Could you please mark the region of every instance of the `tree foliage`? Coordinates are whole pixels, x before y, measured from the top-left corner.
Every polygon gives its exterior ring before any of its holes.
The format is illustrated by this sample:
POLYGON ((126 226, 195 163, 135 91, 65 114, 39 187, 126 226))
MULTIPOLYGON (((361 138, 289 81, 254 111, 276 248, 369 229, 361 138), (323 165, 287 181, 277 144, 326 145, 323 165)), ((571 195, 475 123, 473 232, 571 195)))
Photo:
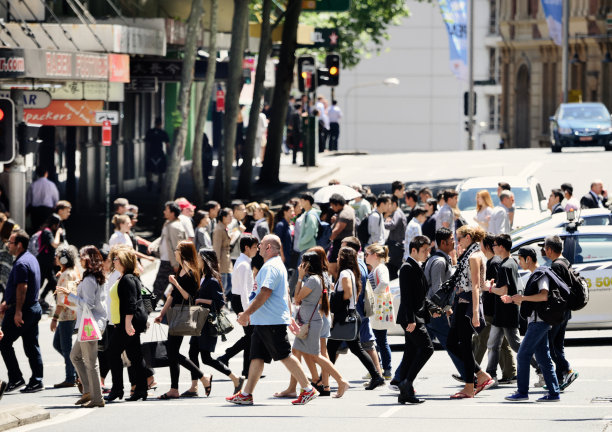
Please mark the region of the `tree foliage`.
POLYGON ((302 23, 324 28, 337 28, 340 37, 338 47, 334 50, 341 55, 343 67, 350 68, 354 67, 365 57, 374 53, 379 53, 385 41, 389 39, 388 30, 390 26, 398 24, 401 18, 409 16, 410 12, 404 0, 352 0, 350 11, 341 13, 303 13, 300 19, 302 23))

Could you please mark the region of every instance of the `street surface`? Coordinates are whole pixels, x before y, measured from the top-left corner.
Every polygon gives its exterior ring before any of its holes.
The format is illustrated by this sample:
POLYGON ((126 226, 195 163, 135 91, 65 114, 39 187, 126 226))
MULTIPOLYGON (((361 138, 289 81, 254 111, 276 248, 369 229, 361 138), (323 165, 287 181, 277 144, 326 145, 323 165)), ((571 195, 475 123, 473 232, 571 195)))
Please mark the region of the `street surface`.
MULTIPOLYGON (((382 185, 389 194, 392 181, 399 180, 405 182, 435 182, 447 179, 460 179, 483 176, 536 176, 540 182, 547 199, 551 188, 558 188, 563 182, 570 182, 574 187, 574 194, 579 198, 589 191, 591 180, 602 179, 605 188, 612 188, 612 152, 607 152, 600 148, 565 149, 559 154, 552 154, 549 148, 535 149, 482 150, 470 152, 439 152, 360 155, 342 155, 336 156, 326 152, 322 157, 317 153, 317 165, 322 166, 336 166, 340 169, 332 176, 345 184, 359 183, 369 185, 382 185)), ((327 184, 328 179, 323 179, 310 185, 316 188, 327 184)))

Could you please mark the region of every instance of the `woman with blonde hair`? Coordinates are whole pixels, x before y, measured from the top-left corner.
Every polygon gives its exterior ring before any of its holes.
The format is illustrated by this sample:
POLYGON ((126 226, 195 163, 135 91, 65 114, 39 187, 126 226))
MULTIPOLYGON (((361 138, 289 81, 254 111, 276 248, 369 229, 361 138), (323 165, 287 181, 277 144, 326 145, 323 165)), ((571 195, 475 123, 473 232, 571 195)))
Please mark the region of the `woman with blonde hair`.
MULTIPOLYGON (((175 255, 180 267, 178 274, 169 276, 169 281, 172 285, 172 290, 159 316, 154 320, 159 324, 171 306, 195 303, 199 287, 202 270, 202 263, 193 243, 187 240, 180 241, 175 250, 175 255)), ((180 353, 180 347, 184 336, 168 335, 167 349, 171 380, 171 387, 169 391, 161 395, 158 399, 176 399, 180 397, 178 389, 180 370, 179 365, 187 369, 203 383, 207 397, 210 393, 211 385, 211 376, 205 376, 193 362, 180 353)))
POLYGON ((387 330, 395 327, 395 312, 393 306, 393 298, 390 291, 389 285, 390 281, 389 272, 386 264, 389 260, 389 256, 388 247, 377 244, 373 244, 365 248, 365 261, 371 268, 368 278, 376 299, 375 308, 376 314, 369 319, 376 339, 376 344, 380 353, 384 377, 391 377, 392 373, 391 356, 391 350, 387 338, 387 330))
POLYGON ((253 217, 255 220, 255 224, 252 230, 253 236, 257 238, 260 242, 265 236, 271 233, 273 229, 274 219, 274 215, 269 209, 267 205, 263 203, 251 203, 253 209, 253 217))
POLYGON ((486 258, 480 248, 480 241, 486 236, 483 228, 464 225, 459 228, 456 233, 459 248, 463 251, 457 262, 457 268, 450 280, 455 289, 455 297, 452 312, 452 320, 447 342, 447 349, 463 361, 466 381, 463 389, 450 397, 456 399, 472 398, 481 391, 490 387, 494 382, 489 374, 482 370, 474 358, 472 343, 473 334, 482 330, 485 325, 480 294, 485 285, 485 264, 486 258), (476 387, 473 378, 476 374, 476 387))
POLYGON ((109 293, 111 300, 109 313, 111 322, 114 327, 109 343, 109 361, 113 378, 113 386, 107 397, 108 402, 123 398, 123 362, 120 355, 125 351, 131 364, 130 376, 135 386, 133 394, 125 401, 147 400, 147 372, 141 349, 140 334, 146 330, 146 316, 139 314, 138 303, 141 298, 141 282, 139 278, 139 274, 137 257, 133 249, 125 247, 112 249, 111 258, 115 270, 121 274, 120 278, 111 286, 109 293))
POLYGON ((128 233, 131 228, 131 221, 128 215, 124 214, 123 215, 115 214, 112 219, 115 230, 111 236, 109 240, 109 246, 111 247, 123 244, 133 246, 131 239, 128 233))
POLYGON ((489 192, 485 189, 478 191, 476 195, 477 213, 474 219, 483 230, 488 231, 489 223, 494 206, 489 192))

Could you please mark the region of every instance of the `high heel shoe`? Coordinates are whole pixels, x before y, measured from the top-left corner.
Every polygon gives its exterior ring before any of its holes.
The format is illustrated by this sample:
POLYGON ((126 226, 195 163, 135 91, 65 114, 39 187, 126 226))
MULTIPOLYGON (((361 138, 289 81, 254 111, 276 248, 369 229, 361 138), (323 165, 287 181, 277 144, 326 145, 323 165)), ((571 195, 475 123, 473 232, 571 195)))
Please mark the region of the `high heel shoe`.
POLYGON ((132 395, 124 400, 127 402, 136 401, 137 401, 141 399, 146 402, 148 395, 147 391, 134 391, 132 395))
POLYGON ((206 396, 209 397, 211 392, 213 377, 213 376, 211 373, 209 380, 209 385, 204 387, 206 396))
POLYGON ((105 395, 105 399, 107 402, 111 402, 117 399, 122 400, 124 395, 124 391, 123 390, 119 390, 111 389, 110 393, 106 396, 105 395))

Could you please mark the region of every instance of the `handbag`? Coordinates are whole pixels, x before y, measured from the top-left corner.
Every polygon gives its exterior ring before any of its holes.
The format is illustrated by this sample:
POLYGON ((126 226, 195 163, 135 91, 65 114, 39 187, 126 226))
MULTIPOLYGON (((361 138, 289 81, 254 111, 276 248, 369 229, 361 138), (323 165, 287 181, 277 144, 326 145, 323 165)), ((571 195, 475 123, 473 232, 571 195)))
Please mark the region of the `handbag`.
POLYGON ((370 317, 374 315, 376 311, 376 298, 370 282, 367 278, 364 290, 364 313, 365 317, 370 317))
POLYGON ((307 323, 300 324, 301 320, 300 314, 301 310, 301 308, 297 315, 298 319, 298 329, 295 335, 298 339, 305 339, 308 337, 310 322, 311 322, 315 312, 318 310, 318 303, 322 297, 323 293, 317 302, 317 303, 313 309, 313 311, 309 320, 307 323))
POLYGON ((209 310, 198 305, 194 305, 190 296, 189 301, 189 305, 181 304, 169 308, 166 314, 168 319, 169 335, 176 336, 200 336, 207 319, 209 310))
POLYGON ((157 296, 141 283, 141 295, 144 308, 148 314, 152 313, 155 309, 156 299, 157 301, 157 296))
MULTIPOLYGON (((353 309, 348 309, 349 303, 345 303, 347 309, 345 318, 342 320, 337 320, 334 318, 333 326, 330 331, 330 335, 329 339, 337 340, 350 341, 354 340, 358 338, 359 320, 356 311, 353 309)), ((340 294, 343 296, 343 292, 334 291, 334 292, 338 298, 340 294)), ((355 288, 352 288, 352 295, 354 299, 355 294, 355 288)))
POLYGON ((142 343, 141 348, 144 360, 147 367, 152 368, 168 367, 169 365, 167 350, 167 335, 164 336, 161 332, 161 324, 153 325, 153 338, 157 340, 142 343))
POLYGON ((448 309, 452 304, 454 291, 452 282, 452 278, 441 284, 439 289, 431 296, 431 302, 440 308, 444 310, 448 309))
POLYGON ((80 342, 98 341, 101 339, 102 335, 98 325, 92 314, 91 310, 87 306, 83 306, 82 311, 79 322, 78 331, 78 335, 77 337, 80 342))
POLYGON ((222 310, 215 311, 210 309, 208 314, 206 330, 207 335, 214 337, 219 336, 223 336, 231 332, 234 328, 226 313, 222 310))

